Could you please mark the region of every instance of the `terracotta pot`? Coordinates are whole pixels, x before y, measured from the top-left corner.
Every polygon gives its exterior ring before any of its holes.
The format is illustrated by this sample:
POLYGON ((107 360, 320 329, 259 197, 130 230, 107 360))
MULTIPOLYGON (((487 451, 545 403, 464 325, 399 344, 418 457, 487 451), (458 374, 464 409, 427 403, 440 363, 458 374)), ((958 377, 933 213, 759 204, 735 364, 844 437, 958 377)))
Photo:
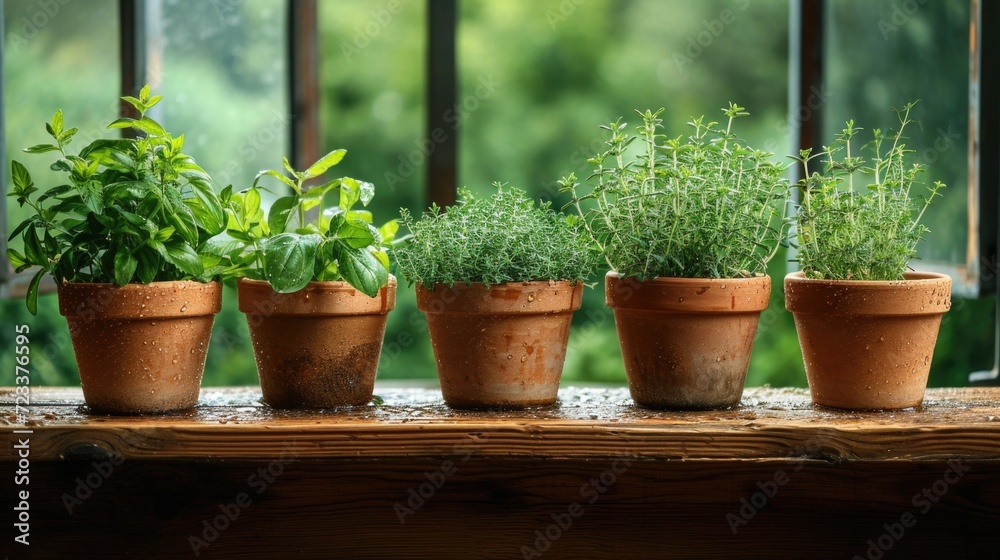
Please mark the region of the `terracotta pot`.
POLYGON ((932 273, 906 273, 904 281, 840 281, 807 279, 799 272, 790 274, 784 280, 786 308, 793 313, 813 402, 821 405, 849 409, 897 409, 918 406, 922 401, 942 316, 951 307, 951 280, 948 276, 932 273))
POLYGON ((430 335, 444 399, 452 407, 474 409, 497 408, 517 408, 555 403, 565 357, 573 311, 580 309, 583 283, 537 281, 486 286, 479 282, 471 285, 456 284, 452 287, 437 284, 433 291, 419 284, 416 288, 418 308, 426 314, 430 335))
POLYGON ((242 279, 238 281, 238 308, 247 315, 264 401, 275 408, 321 408, 365 404, 371 401, 388 314, 395 306, 396 280, 391 275, 388 282, 373 299, 344 282, 312 282, 300 291, 280 295, 265 281, 242 279))
POLYGON ((67 318, 86 403, 95 412, 115 414, 152 414, 191 408, 197 401, 215 314, 221 310, 222 285, 217 282, 176 281, 116 286, 112 284, 64 283, 58 287, 60 313, 67 318))
POLYGON ((738 404, 741 398, 759 317, 769 302, 771 284, 768 276, 737 279, 696 279, 663 277, 641 282, 633 277, 621 278, 614 271, 606 275, 606 303, 613 309, 631 395, 636 403, 644 407, 671 409, 709 409, 729 407, 738 404))

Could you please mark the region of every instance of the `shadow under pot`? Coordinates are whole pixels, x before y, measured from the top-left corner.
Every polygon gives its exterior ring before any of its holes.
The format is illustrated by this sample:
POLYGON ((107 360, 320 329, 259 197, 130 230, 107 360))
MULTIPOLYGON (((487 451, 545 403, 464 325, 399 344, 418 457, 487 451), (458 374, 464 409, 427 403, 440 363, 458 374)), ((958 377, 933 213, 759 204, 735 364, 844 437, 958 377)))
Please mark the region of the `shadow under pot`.
POLYGON ((60 313, 66 317, 80 374, 86 406, 98 413, 129 415, 156 414, 192 408, 197 402, 214 319, 221 308, 222 285, 217 282, 172 281, 120 286, 104 283, 63 283, 57 287, 60 313))
POLYGON ((289 409, 330 407, 365 404, 371 402, 388 314, 395 306, 396 280, 391 275, 388 282, 373 299, 345 282, 311 282, 304 289, 291 293, 276 293, 267 281, 240 279, 237 284, 239 309, 247 316, 264 402, 273 407, 289 409))
POLYGON ((784 281, 786 308, 793 313, 812 399, 818 405, 854 410, 910 408, 922 403, 942 316, 951 307, 951 278, 945 275, 933 273, 906 273, 901 281, 853 281, 808 279, 800 272, 787 275, 784 281))
POLYGON ((732 279, 698 279, 663 277, 642 281, 634 277, 621 278, 614 271, 606 275, 606 302, 613 310, 631 397, 640 406, 661 409, 690 410, 726 408, 737 405, 741 399, 760 313, 768 307, 771 283, 768 276, 732 279))
POLYGON ((555 403, 564 362, 573 312, 580 308, 583 283, 537 281, 486 286, 482 283, 446 285, 437 284, 432 291, 418 283, 416 290, 418 308, 426 314, 430 335, 444 399, 449 406, 467 409, 516 408, 555 403))

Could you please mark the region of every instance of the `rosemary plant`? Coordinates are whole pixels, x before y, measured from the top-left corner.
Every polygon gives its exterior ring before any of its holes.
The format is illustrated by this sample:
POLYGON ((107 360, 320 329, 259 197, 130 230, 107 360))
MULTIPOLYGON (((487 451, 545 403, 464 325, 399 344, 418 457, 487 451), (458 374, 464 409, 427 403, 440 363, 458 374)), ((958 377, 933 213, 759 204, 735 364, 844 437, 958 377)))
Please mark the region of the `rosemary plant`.
POLYGON ((688 137, 666 138, 662 133, 661 110, 637 112, 643 118, 636 135, 628 134, 622 118, 601 129, 608 131, 607 150, 588 160, 596 169, 590 177, 598 183, 591 193, 581 196, 574 173, 560 181, 563 190, 572 193, 572 201, 588 232, 611 268, 623 276, 652 277, 725 278, 747 277, 762 273, 784 239, 784 205, 789 187, 783 175, 786 168, 771 161, 772 154, 749 147, 733 133, 733 121, 748 114, 744 108, 731 103, 723 112, 728 119, 725 129, 701 117, 688 122, 693 131, 688 137), (637 157, 630 147, 637 139, 641 145, 637 157))
POLYGON ((394 251, 400 272, 412 283, 425 285, 481 282, 487 285, 515 282, 550 280, 584 281, 593 271, 597 255, 575 217, 567 217, 551 209, 549 203, 536 203, 527 197, 524 191, 496 183, 497 192, 487 198, 476 198, 467 188, 460 189, 458 203, 446 212, 434 205, 416 221, 405 208, 401 210, 401 220, 411 233, 406 239, 406 243, 394 251))
POLYGON ((802 194, 797 216, 797 259, 806 277, 842 280, 900 280, 916 253, 916 245, 929 230, 920 222, 929 205, 945 186, 940 180, 927 187, 927 195, 910 195, 925 167, 919 163, 907 164, 908 155, 915 151, 905 147, 904 129, 913 122, 910 113, 916 101, 899 110, 894 109, 900 124, 898 131, 886 133, 879 129, 873 130, 873 140, 863 147, 872 153, 870 162, 852 152, 852 140, 861 131, 849 120, 831 147, 824 147, 822 152, 814 154, 804 149, 796 160, 803 165, 803 179, 797 184, 802 194), (824 173, 810 172, 810 162, 817 158, 824 162, 824 173), (913 198, 922 199, 923 205, 915 204, 913 198))

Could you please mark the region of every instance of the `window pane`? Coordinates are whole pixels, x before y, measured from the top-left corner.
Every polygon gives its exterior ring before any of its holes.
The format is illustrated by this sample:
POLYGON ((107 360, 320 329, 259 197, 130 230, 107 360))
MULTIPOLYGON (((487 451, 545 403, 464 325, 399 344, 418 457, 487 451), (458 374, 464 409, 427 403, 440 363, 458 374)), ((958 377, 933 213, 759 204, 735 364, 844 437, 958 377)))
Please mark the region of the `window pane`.
MULTIPOLYGON (((928 210, 923 220, 932 232, 918 245, 918 260, 910 265, 918 269, 937 269, 952 275, 956 295, 974 293, 976 265, 966 265, 978 249, 969 246, 969 193, 968 160, 969 48, 970 2, 883 3, 860 0, 842 0, 827 3, 826 68, 828 102, 824 107, 824 136, 828 143, 851 117, 867 140, 873 128, 898 128, 898 121, 890 109, 920 99, 913 113, 920 126, 910 132, 906 147, 914 149, 917 160, 926 165, 925 182, 941 180, 949 186, 928 210)), ((969 372, 992 368, 995 326, 993 298, 971 299, 958 297, 943 322, 928 383, 933 386, 966 385, 969 372)))
MULTIPOLYGON (((170 132, 185 134, 185 149, 214 179, 218 188, 231 184, 238 191, 249 187, 260 169, 281 169, 282 156, 288 155, 291 120, 288 98, 288 79, 286 39, 287 9, 285 0, 204 1, 200 0, 149 0, 145 3, 147 41, 148 73, 153 89, 165 97, 154 114, 170 132)), ((256 371, 245 318, 237 309, 234 290, 226 289, 222 313, 217 317, 204 378, 204 385, 257 384, 256 371)))
MULTIPOLYGON (((51 140, 43 127, 57 109, 63 109, 66 126, 80 128, 71 145, 77 150, 96 138, 115 134, 104 127, 117 116, 119 88, 118 14, 116 0, 92 0, 85 2, 59 2, 43 3, 25 0, 3 2, 4 14, 4 114, 8 167, 10 159, 16 159, 26 166, 38 188, 45 189, 57 185, 61 178, 48 167, 55 159, 54 154, 26 155, 20 149, 51 140)), ((32 385, 77 385, 79 381, 65 320, 60 317, 54 294, 40 297, 37 317, 29 316, 21 299, 0 299, 0 315, 10 324, 28 323, 37 335, 32 338, 33 347, 39 350, 32 353, 32 385)), ((11 229, 30 213, 30 209, 17 207, 12 198, 7 200, 7 223, 11 229)), ((13 343, 0 345, 0 359, 9 364, 13 343)), ((20 241, 13 241, 12 246, 21 251, 20 241)))
MULTIPOLYGON (((791 142, 787 117, 788 2, 652 0, 571 2, 548 0, 530 2, 461 2, 458 45, 460 89, 454 127, 459 132, 459 183, 485 194, 493 181, 508 182, 560 207, 569 200, 558 192, 555 181, 572 171, 584 179, 591 172, 585 160, 603 149, 604 134, 598 127, 623 116, 633 130, 637 124, 634 110, 665 108, 663 116, 668 135, 684 135, 689 117, 703 115, 719 121, 729 100, 747 107, 752 116, 739 122, 739 133, 754 145, 775 153, 782 162, 791 142)), ((585 291, 583 309, 576 315, 563 379, 570 381, 624 382, 624 370, 612 317, 603 300, 603 283, 585 291)), ((761 328, 748 383, 804 386, 805 381, 791 320, 782 312, 761 328)), ((772 278, 781 278, 785 269, 783 252, 773 262, 772 278)), ((780 294, 780 282, 775 282, 775 295, 780 294)))
MULTIPOLYGON (((335 2, 319 2, 321 116, 322 143, 325 150, 345 148, 349 153, 336 168, 334 177, 345 175, 370 181, 375 185, 376 195, 370 208, 377 224, 396 217, 401 206, 418 213, 424 205, 426 155, 422 150, 424 133, 426 29, 426 2, 386 2, 382 0, 352 0, 335 2)), ((416 309, 414 290, 400 278, 396 308, 389 316, 378 373, 379 379, 419 378, 436 379, 436 372, 422 313, 416 309)))

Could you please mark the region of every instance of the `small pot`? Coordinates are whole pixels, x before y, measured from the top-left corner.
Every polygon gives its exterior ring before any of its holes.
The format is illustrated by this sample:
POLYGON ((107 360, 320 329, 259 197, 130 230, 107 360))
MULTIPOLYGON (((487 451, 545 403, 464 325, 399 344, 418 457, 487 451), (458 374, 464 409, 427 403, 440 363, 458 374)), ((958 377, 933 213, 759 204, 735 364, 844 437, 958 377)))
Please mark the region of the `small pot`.
POLYGON ((807 279, 800 271, 787 275, 784 281, 786 308, 793 313, 813 402, 825 406, 848 409, 900 409, 921 405, 942 317, 951 307, 951 279, 946 274, 907 272, 903 281, 852 281, 807 279))
POLYGON ((730 407, 740 403, 760 313, 769 303, 771 282, 767 276, 733 279, 703 279, 663 277, 640 281, 633 277, 621 278, 614 271, 606 275, 606 303, 613 309, 630 392, 634 401, 641 406, 666 409, 712 409, 730 407))
POLYGON ((221 310, 222 285, 217 282, 174 281, 118 286, 100 283, 65 283, 58 286, 59 310, 67 319, 81 379, 86 404, 95 412, 114 414, 153 414, 192 408, 197 402, 215 314, 221 310))
POLYGON ((514 408, 555 403, 565 357, 573 312, 581 307, 583 283, 535 281, 486 286, 482 283, 446 285, 437 285, 431 290, 418 283, 416 290, 418 308, 426 314, 430 335, 444 399, 452 407, 469 409, 514 408))
POLYGON ((345 282, 312 282, 297 292, 285 294, 276 293, 267 281, 240 279, 237 284, 239 309, 247 316, 264 402, 275 408, 321 408, 365 404, 371 402, 388 314, 395 306, 396 280, 390 275, 388 284, 373 299, 345 282))

